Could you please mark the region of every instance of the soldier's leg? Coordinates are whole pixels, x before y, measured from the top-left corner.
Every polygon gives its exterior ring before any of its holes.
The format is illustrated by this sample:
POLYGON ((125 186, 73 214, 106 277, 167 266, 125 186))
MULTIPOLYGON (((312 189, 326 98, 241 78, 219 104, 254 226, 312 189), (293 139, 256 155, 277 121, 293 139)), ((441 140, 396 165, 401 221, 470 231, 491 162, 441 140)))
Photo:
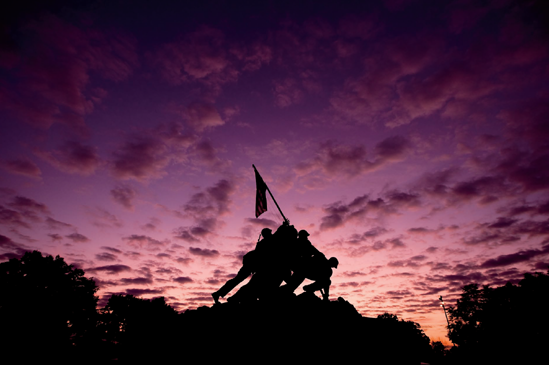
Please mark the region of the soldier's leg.
POLYGON ((324 299, 325 297, 326 299, 329 294, 329 288, 331 284, 331 280, 327 279, 323 279, 325 280, 318 280, 311 284, 304 286, 303 289, 308 292, 314 292, 318 290, 324 289, 324 299))
POLYGON ((298 272, 294 272, 288 280, 286 282, 288 283, 284 286, 284 290, 286 290, 290 293, 292 293, 302 284, 305 279, 305 277, 302 273, 298 272))
POLYGON ((215 303, 219 303, 219 297, 224 297, 239 284, 243 281, 249 276, 250 272, 243 267, 239 271, 237 275, 233 278, 228 280, 218 291, 211 294, 214 299, 215 303))
POLYGON ((253 300, 257 300, 260 292, 263 279, 261 274, 256 273, 252 277, 249 282, 241 287, 234 295, 227 299, 227 301, 240 303, 253 300))

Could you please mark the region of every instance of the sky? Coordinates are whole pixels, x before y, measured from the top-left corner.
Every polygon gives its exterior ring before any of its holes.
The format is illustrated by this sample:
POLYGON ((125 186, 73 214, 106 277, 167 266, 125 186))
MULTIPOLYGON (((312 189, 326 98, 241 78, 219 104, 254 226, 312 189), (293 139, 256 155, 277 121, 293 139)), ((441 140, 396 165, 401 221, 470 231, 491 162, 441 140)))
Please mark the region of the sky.
POLYGON ((448 343, 439 296, 453 306, 464 285, 475 283, 496 286, 518 282, 526 272, 548 272, 549 251, 549 7, 543 0, 429 1, 412 0, 358 1, 203 1, 199 2, 131 1, 59 1, 21 2, 0 18, 0 262, 20 257, 29 249, 60 256, 96 280, 100 306, 113 294, 130 294, 146 298, 162 296, 178 311, 214 304, 210 295, 239 270, 243 254, 254 248, 262 228, 276 229, 283 219, 270 199, 267 212, 255 219, 254 163, 286 216, 298 230, 306 229, 314 246, 341 263, 332 276, 331 299, 346 298, 366 317, 388 312, 419 323, 430 338, 448 343))

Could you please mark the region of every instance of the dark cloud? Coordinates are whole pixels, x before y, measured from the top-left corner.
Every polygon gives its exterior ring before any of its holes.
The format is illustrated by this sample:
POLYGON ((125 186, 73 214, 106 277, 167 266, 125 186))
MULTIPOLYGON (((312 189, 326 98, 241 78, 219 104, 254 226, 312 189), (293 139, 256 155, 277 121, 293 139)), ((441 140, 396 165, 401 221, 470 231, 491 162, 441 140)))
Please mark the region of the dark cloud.
POLYGON ((135 260, 139 259, 142 255, 141 253, 133 251, 128 251, 124 253, 124 256, 131 258, 129 259, 135 260))
MULTIPOLYGON (((184 111, 183 116, 189 126, 198 132, 203 132, 204 130, 216 127, 221 126, 225 123, 222 119, 216 108, 212 105, 200 103, 191 103, 184 111)), ((208 141, 204 141, 199 143, 197 147, 199 149, 204 149, 208 150, 212 148, 208 141), (204 146, 200 147, 202 143, 204 146)), ((207 155, 209 151, 204 151, 207 155)))
POLYGON ((156 270, 155 269, 155 273, 162 274, 172 274, 173 272, 173 270, 168 268, 160 268, 156 270))
POLYGON ((34 162, 27 158, 22 158, 18 159, 6 161, 2 164, 3 168, 10 173, 24 176, 36 179, 40 179, 42 173, 40 169, 34 162))
POLYGON ((401 299, 406 296, 410 296, 414 294, 411 291, 407 290, 392 290, 385 292, 385 296, 386 295, 394 299, 401 299))
MULTIPOLYGON (((322 208, 326 214, 321 219, 320 230, 333 229, 342 226, 349 221, 359 221, 365 218, 368 213, 380 216, 395 214, 401 209, 405 209, 417 207, 420 203, 419 198, 416 194, 402 192, 394 190, 385 193, 384 198, 371 199, 367 194, 357 197, 348 204, 345 204, 339 201, 328 205, 322 208)), ((371 235, 379 235, 383 233, 382 229, 377 230, 377 228, 369 233, 371 235)), ((362 238, 367 239, 367 234, 362 238)))
POLYGON ((73 174, 88 175, 93 174, 100 165, 100 160, 95 147, 87 146, 75 141, 70 141, 57 150, 47 151, 35 150, 35 154, 61 171, 73 174))
POLYGON ((231 202, 230 198, 235 189, 232 183, 227 180, 222 179, 212 186, 207 188, 203 191, 192 195, 188 202, 183 207, 184 214, 194 220, 195 225, 190 227, 180 227, 174 231, 175 237, 190 242, 197 242, 201 238, 213 233, 221 223, 219 217, 228 213, 231 202))
POLYGON ((175 259, 176 262, 180 264, 187 265, 193 262, 194 262, 194 260, 190 258, 187 258, 179 257, 175 259))
POLYGON ((120 185, 116 187, 110 191, 113 200, 124 207, 129 210, 133 210, 134 206, 133 205, 133 201, 135 197, 136 193, 130 185, 124 184, 125 185, 120 185))
POLYGON ((375 227, 367 231, 362 234, 354 234, 346 241, 352 244, 358 244, 368 240, 371 240, 375 238, 388 232, 388 230, 382 227, 375 227))
POLYGON ((26 215, 29 215, 33 213, 50 214, 50 212, 46 205, 35 201, 35 200, 25 197, 21 196, 17 196, 12 199, 12 201, 7 205, 17 210, 26 215))
POLYGON ((64 238, 60 235, 55 233, 53 234, 48 234, 48 237, 50 237, 52 241, 60 241, 64 238))
POLYGON ((143 285, 152 284, 153 282, 152 278, 150 277, 138 277, 134 278, 124 278, 120 279, 120 284, 123 285, 143 285))
POLYGON ((392 267, 404 267, 417 268, 421 266, 422 265, 418 263, 414 260, 410 259, 411 260, 404 260, 390 261, 387 265, 387 266, 392 267))
POLYGON ((421 205, 420 199, 418 194, 402 192, 397 190, 393 190, 384 194, 390 203, 396 206, 417 207, 421 205))
POLYGON ((6 253, 0 254, 0 262, 4 261, 8 261, 12 259, 19 259, 25 254, 23 253, 19 254, 17 253, 10 252, 6 253))
POLYGON ((206 284, 213 285, 217 285, 215 286, 223 284, 223 281, 216 279, 209 279, 205 281, 206 284))
POLYGON ((410 149, 411 145, 410 141, 405 138, 401 136, 393 136, 386 139, 376 145, 374 149, 379 162, 377 163, 392 161, 396 161, 402 159, 406 153, 410 149))
POLYGON ((115 261, 117 260, 117 256, 113 254, 109 253, 101 253, 95 255, 95 258, 100 261, 115 261))
POLYGON ((161 247, 165 246, 166 242, 162 242, 145 235, 140 235, 134 234, 123 238, 128 244, 133 247, 144 248, 151 251, 159 250, 161 247))
POLYGON ((57 123, 68 125, 81 135, 88 131, 84 122, 84 117, 92 112, 94 108, 106 95, 106 90, 90 85, 91 74, 113 81, 121 81, 127 78, 138 64, 134 41, 113 31, 105 32, 89 24, 82 24, 77 20, 69 23, 50 13, 46 13, 30 21, 26 16, 23 22, 15 22, 8 33, 15 39, 26 39, 25 43, 13 49, 10 67, 17 71, 12 72, 12 83, 0 88, 2 96, 2 108, 19 120, 39 128, 46 129, 57 123))
POLYGON ((73 228, 73 225, 63 222, 56 220, 50 217, 47 217, 45 222, 49 229, 58 229, 73 228))
POLYGON ((91 219, 92 224, 99 228, 118 228, 122 227, 123 223, 119 220, 117 216, 102 208, 98 207, 92 208, 86 207, 86 213, 91 219))
POLYGON ((513 219, 505 217, 498 217, 497 221, 493 223, 487 225, 488 228, 504 228, 508 227, 512 225, 518 221, 517 219, 513 219))
POLYGON ((416 183, 416 189, 426 193, 436 198, 440 198, 446 196, 449 192, 452 181, 456 176, 459 171, 455 168, 448 168, 432 173, 426 173, 420 177, 416 183))
POLYGON ((507 193, 508 190, 504 181, 497 177, 493 176, 486 176, 471 180, 457 183, 451 190, 454 198, 460 201, 501 193, 507 193))
POLYGON ((344 274, 342 275, 349 277, 363 276, 367 275, 366 273, 358 271, 347 271, 342 273, 344 274))
POLYGON ((549 215, 549 201, 542 201, 536 205, 522 204, 499 210, 503 212, 507 212, 508 216, 512 217, 523 214, 528 213, 532 216, 539 215, 549 215))
POLYGON ((200 240, 192 235, 190 232, 190 230, 183 227, 179 227, 178 229, 174 230, 174 237, 178 239, 193 243, 194 242, 199 242, 200 240))
POLYGON ((472 237, 463 238, 461 241, 467 245, 490 244, 495 243, 503 237, 501 234, 497 233, 486 232, 482 232, 472 237))
POLYGON ((216 96, 221 90, 222 85, 236 81, 242 71, 249 72, 257 70, 264 64, 271 60, 271 48, 263 42, 253 41, 244 44, 233 44, 226 39, 224 33, 218 29, 206 26, 202 26, 173 42, 162 45, 153 56, 153 61, 163 76, 168 82, 176 84, 191 83, 200 85, 206 95, 216 96), (240 64, 240 69, 236 66, 240 64))
POLYGON ((539 262, 535 263, 534 267, 535 267, 536 271, 537 270, 549 271, 549 261, 544 261, 546 262, 539 262))
POLYGON ((122 251, 116 248, 105 246, 103 246, 100 248, 117 254, 121 254, 122 252, 122 251))
POLYGON ((196 144, 195 149, 196 155, 200 161, 204 163, 212 169, 217 170, 221 169, 227 166, 227 162, 218 157, 218 153, 209 140, 203 140, 196 144))
POLYGON ((96 267, 88 268, 84 270, 87 272, 105 272, 110 275, 114 274, 118 274, 121 272, 130 271, 132 270, 129 266, 120 264, 114 264, 116 265, 111 265, 96 267))
POLYGON ((476 271, 474 272, 459 274, 439 275, 435 275, 431 277, 427 277, 426 280, 430 281, 439 282, 458 282, 457 286, 473 283, 482 283, 486 281, 486 276, 480 272, 476 271))
POLYGON ((127 289, 126 288, 125 293, 129 295, 137 296, 137 297, 145 295, 156 295, 164 293, 164 289, 141 289, 133 288, 131 289, 127 289))
POLYGON ((171 279, 174 281, 180 284, 184 284, 192 282, 195 282, 189 277, 185 277, 181 276, 183 277, 178 277, 171 279))
POLYGON ((190 253, 194 255, 205 257, 211 257, 211 258, 220 256, 219 255, 219 252, 216 250, 205 249, 190 247, 189 250, 190 253))
POLYGON ((366 148, 362 145, 346 145, 330 141, 325 142, 321 144, 313 159, 301 163, 296 166, 296 172, 300 175, 308 174, 314 171, 321 171, 327 175, 335 177, 338 176, 353 177, 382 167, 388 163, 397 161, 402 159, 410 147, 410 142, 402 136, 394 136, 386 139, 376 145, 374 149, 374 154, 372 158, 367 158, 366 148))
POLYGON ((185 148, 192 146, 197 141, 198 137, 196 134, 189 133, 185 131, 181 124, 177 123, 171 123, 166 125, 162 124, 157 130, 157 134, 161 135, 163 140, 169 145, 174 147, 185 148))
POLYGON ((30 228, 30 225, 24 221, 24 218, 22 214, 14 210, 9 209, 4 207, 0 205, 0 223, 10 226, 16 226, 26 228, 30 228))
POLYGON ((525 221, 518 223, 512 227, 511 232, 515 234, 525 234, 531 237, 543 235, 549 235, 549 221, 540 221, 529 220, 525 221))
POLYGON ((147 223, 141 226, 141 227, 143 230, 152 231, 156 231, 158 225, 161 223, 159 219, 155 218, 151 218, 149 223, 147 223))
POLYGON ((424 227, 412 227, 407 230, 408 233, 419 234, 421 234, 430 233, 434 231, 424 227))
POLYGON ((167 150, 167 146, 159 139, 148 136, 134 136, 125 142, 114 154, 114 160, 111 167, 114 176, 120 179, 134 179, 140 181, 146 181, 153 178, 159 178, 165 175, 164 169, 170 161, 166 154, 167 150))
POLYGON ((483 268, 491 268, 511 265, 516 263, 528 261, 532 258, 538 256, 545 255, 549 254, 549 244, 539 249, 523 250, 516 252, 512 254, 505 255, 501 255, 493 259, 490 259, 484 262, 480 266, 483 268))
POLYGON ((24 255, 28 250, 22 245, 13 241, 8 237, 0 234, 0 249, 3 251, 8 251, 1 254, 0 256, 0 260, 8 260, 14 258, 18 259, 24 255))
POLYGON ((70 239, 71 240, 75 243, 83 243, 91 241, 85 236, 76 232, 71 234, 65 236, 65 237, 70 239))

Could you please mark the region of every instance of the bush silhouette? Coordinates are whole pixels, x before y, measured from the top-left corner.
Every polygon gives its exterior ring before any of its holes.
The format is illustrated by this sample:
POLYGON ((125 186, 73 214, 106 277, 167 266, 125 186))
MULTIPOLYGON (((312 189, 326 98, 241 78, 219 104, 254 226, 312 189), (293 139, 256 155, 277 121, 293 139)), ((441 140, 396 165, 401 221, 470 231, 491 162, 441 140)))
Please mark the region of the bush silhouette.
POLYGON ((97 316, 96 307, 98 298, 94 295, 97 289, 94 281, 85 277, 83 271, 65 263, 62 257, 43 256, 39 251, 28 252, 20 259, 13 259, 0 264, 0 287, 2 291, 0 298, 0 321, 3 333, 8 340, 2 344, 13 353, 22 361, 35 357, 47 357, 70 356, 77 346, 84 346, 95 333, 97 316))
POLYGON ((501 287, 493 288, 486 286, 480 287, 476 284, 471 284, 464 287, 460 298, 455 306, 448 309, 450 319, 449 338, 458 346, 450 352, 455 362, 466 359, 470 363, 511 363, 515 361, 519 363, 528 363, 528 359, 534 361, 539 356, 549 339, 547 331, 549 324, 549 316, 546 310, 541 309, 546 306, 549 289, 549 276, 542 273, 528 274, 516 285, 509 283, 501 287))

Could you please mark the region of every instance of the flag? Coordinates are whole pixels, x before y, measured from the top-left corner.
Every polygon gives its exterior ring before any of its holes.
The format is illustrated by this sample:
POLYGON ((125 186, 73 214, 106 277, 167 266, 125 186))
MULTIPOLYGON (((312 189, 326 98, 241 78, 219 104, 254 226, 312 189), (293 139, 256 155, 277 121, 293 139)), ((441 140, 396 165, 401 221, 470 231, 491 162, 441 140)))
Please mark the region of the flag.
POLYGON ((267 205, 266 192, 267 186, 255 168, 254 168, 256 180, 256 199, 255 214, 256 218, 258 217, 267 210, 267 205))

